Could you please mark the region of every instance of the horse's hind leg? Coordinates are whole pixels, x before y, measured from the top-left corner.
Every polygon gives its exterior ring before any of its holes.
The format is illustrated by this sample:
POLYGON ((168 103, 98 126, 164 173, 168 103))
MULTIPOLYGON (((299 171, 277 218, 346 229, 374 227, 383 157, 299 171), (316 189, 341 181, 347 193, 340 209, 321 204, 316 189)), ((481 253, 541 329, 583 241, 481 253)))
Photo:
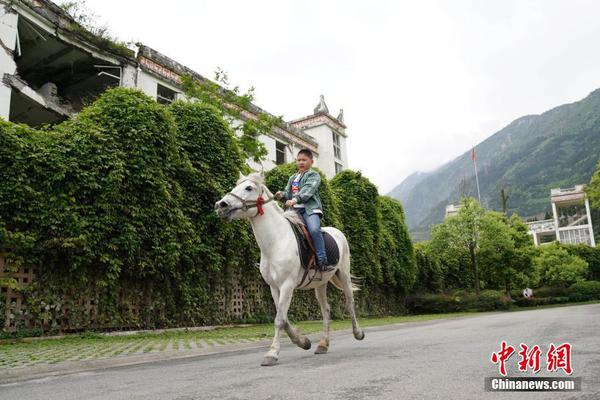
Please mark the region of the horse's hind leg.
POLYGON ((362 329, 360 329, 356 316, 355 309, 353 294, 353 283, 352 285, 350 270, 349 265, 341 267, 336 273, 336 274, 341 282, 346 301, 346 306, 347 312, 351 315, 353 330, 353 334, 356 340, 363 340, 365 335, 362 329))
POLYGON ((323 354, 327 353, 329 345, 330 312, 330 307, 328 303, 327 296, 327 284, 325 284, 314 289, 315 290, 316 297, 320 305, 323 319, 323 336, 320 341, 316 350, 315 349, 315 354, 323 354))

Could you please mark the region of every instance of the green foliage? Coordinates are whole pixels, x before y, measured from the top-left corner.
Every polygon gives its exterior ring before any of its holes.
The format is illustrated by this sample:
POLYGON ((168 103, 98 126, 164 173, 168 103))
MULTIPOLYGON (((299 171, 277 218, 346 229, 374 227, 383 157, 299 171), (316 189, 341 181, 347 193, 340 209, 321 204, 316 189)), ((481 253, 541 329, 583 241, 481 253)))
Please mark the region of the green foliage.
POLYGON ((564 285, 549 287, 544 287, 534 290, 534 296, 531 298, 516 297, 516 304, 520 306, 535 306, 553 304, 558 304, 570 302, 583 302, 587 301, 600 300, 600 281, 580 281, 568 287, 564 285))
POLYGON ((255 243, 247 224, 240 221, 226 226, 215 217, 213 203, 233 185, 244 164, 235 139, 218 113, 206 105, 177 103, 168 108, 135 90, 118 88, 110 90, 72 119, 48 131, 37 131, 3 122, 0 126, 0 179, 7 184, 0 187, 0 242, 15 266, 24 263, 42 266, 36 283, 23 293, 33 316, 38 319, 57 320, 44 309, 57 310, 70 298, 70 319, 82 327, 91 321, 78 300, 94 299, 99 309, 94 323, 100 326, 154 326, 211 323, 230 317, 220 313, 214 300, 215 291, 234 275, 249 274, 248 282, 257 275, 255 270, 244 267, 257 261, 258 256, 255 243))
POLYGON ((582 281, 573 284, 569 288, 569 293, 577 293, 582 295, 589 296, 594 299, 600 299, 600 281, 582 281))
POLYGON ((482 250, 480 255, 482 271, 482 278, 487 287, 504 288, 508 296, 513 285, 526 286, 532 271, 532 260, 535 253, 532 240, 527 227, 515 213, 509 218, 503 214, 494 212, 487 212, 491 224, 486 231, 482 245, 482 250))
MULTIPOLYGON (((403 210, 400 203, 390 198, 378 196, 376 187, 358 172, 347 170, 335 176, 330 184, 321 172, 321 185, 319 193, 323 204, 324 212, 323 226, 334 226, 342 230, 348 239, 352 256, 352 273, 366 279, 363 283, 363 291, 357 296, 369 299, 369 303, 362 303, 362 309, 371 314, 383 314, 397 308, 403 302, 401 296, 411 288, 416 278, 416 266, 412 246, 404 220, 403 210), (364 243, 364 237, 369 238, 369 243, 364 243)), ((283 190, 290 176, 297 172, 295 164, 289 163, 272 169, 266 173, 266 184, 272 192, 283 190)), ((292 310, 296 318, 306 318, 299 308, 292 310)), ((336 303, 336 307, 343 311, 343 304, 336 303)))
POLYGON ((571 245, 562 244, 561 247, 568 251, 569 254, 574 255, 579 257, 588 263, 588 272, 587 279, 594 280, 600 280, 600 247, 592 247, 585 244, 571 245))
POLYGON ((182 76, 182 87, 187 97, 197 99, 204 103, 212 106, 233 126, 236 133, 237 143, 245 157, 253 159, 257 163, 267 155, 267 149, 258 139, 260 135, 269 135, 275 126, 283 126, 283 117, 275 117, 251 105, 254 98, 254 89, 250 88, 246 93, 241 94, 238 87, 230 88, 227 74, 220 70, 215 73, 215 82, 205 79, 199 81, 188 75, 182 76))
POLYGON ((586 188, 586 191, 590 201, 592 207, 597 208, 595 209, 600 209, 600 159, 591 178, 590 183, 586 188))
MULTIPOLYGON (((246 321, 271 319, 274 312, 270 294, 255 267, 259 254, 249 224, 240 220, 225 225, 213 212, 213 203, 234 186, 240 172, 248 172, 240 142, 216 108, 203 102, 177 102, 165 107, 137 90, 114 88, 70 120, 47 130, 37 130, 0 121, 0 181, 6 184, 0 185, 0 250, 7 258, 10 272, 25 264, 39 269, 35 283, 20 288, 7 278, 1 282, 21 292, 28 314, 14 316, 16 326, 23 333, 25 317, 31 318, 34 329, 147 328, 234 322, 236 318, 223 311, 233 299, 231 281, 241 282, 245 304, 255 309, 241 318, 246 321), (259 293, 247 289, 258 282, 259 293)), ((352 250, 353 274, 367 276, 359 300, 359 313, 379 315, 404 312, 404 293, 412 286, 416 273, 412 245, 408 236, 401 205, 393 200, 379 197, 376 187, 358 172, 344 171, 330 183, 322 174, 321 195, 325 213, 323 224, 346 230, 352 250)), ((289 313, 292 318, 314 318, 319 312, 313 293, 304 292, 297 295, 289 313)), ((282 189, 295 168, 292 163, 268 171, 267 183, 273 191, 282 189)), ((329 290, 333 316, 343 316, 343 300, 337 291, 329 290)))
POLYGON ((444 277, 441 264, 439 258, 432 254, 431 247, 429 242, 421 242, 414 245, 416 263, 417 267, 417 275, 415 284, 413 289, 416 291, 439 292, 443 287, 444 283, 444 277))
POLYGON ((404 222, 404 214, 402 206, 398 201, 386 196, 379 196, 379 202, 382 226, 380 236, 380 262, 383 270, 384 280, 385 284, 390 287, 399 289, 405 293, 412 288, 416 279, 417 269, 412 243, 409 236, 407 228, 404 222))
POLYGON ((339 200, 342 211, 340 217, 344 231, 350 245, 352 260, 353 273, 364 278, 366 285, 381 284, 384 279, 380 261, 380 243, 381 215, 377 187, 359 172, 344 170, 336 175, 331 182, 333 190, 339 200))
POLYGON ((446 293, 442 294, 422 293, 410 296, 407 300, 407 308, 410 312, 415 314, 438 313, 443 313, 474 310, 481 311, 500 310, 509 308, 510 304, 501 292, 492 290, 483 290, 479 296, 472 293, 464 292, 446 293))
MULTIPOLYGON (((473 199, 464 198, 462 202, 458 215, 447 219, 442 223, 433 228, 431 245, 433 254, 436 254, 446 271, 445 280, 448 287, 466 287, 465 265, 469 265, 475 280, 477 275, 486 288, 503 288, 508 296, 514 284, 524 285, 528 280, 531 273, 532 258, 535 252, 531 238, 528 234, 527 226, 515 214, 509 218, 501 213, 486 211, 473 199), (454 276, 448 273, 454 271, 454 276)), ((477 281, 475 287, 477 292, 477 281)))
POLYGON ((134 52, 127 47, 126 43, 119 40, 110 34, 107 26, 98 24, 98 16, 93 13, 88 7, 85 0, 76 0, 72 1, 64 1, 59 5, 67 14, 73 18, 74 22, 69 24, 69 29, 75 34, 79 36, 86 41, 92 43, 101 48, 126 57, 134 57, 134 52))
POLYGON ((457 215, 447 219, 441 224, 434 227, 432 231, 432 246, 439 251, 440 256, 456 259, 460 257, 464 259, 468 257, 474 284, 476 292, 479 293, 479 274, 477 262, 482 243, 482 236, 489 230, 497 231, 496 226, 489 217, 487 219, 485 211, 474 198, 464 198, 461 202, 461 206, 457 215))
POLYGON ((583 281, 589 264, 577 256, 569 254, 565 249, 553 244, 541 247, 540 254, 533 259, 535 272, 534 283, 538 282, 548 285, 567 285, 578 282, 583 281))

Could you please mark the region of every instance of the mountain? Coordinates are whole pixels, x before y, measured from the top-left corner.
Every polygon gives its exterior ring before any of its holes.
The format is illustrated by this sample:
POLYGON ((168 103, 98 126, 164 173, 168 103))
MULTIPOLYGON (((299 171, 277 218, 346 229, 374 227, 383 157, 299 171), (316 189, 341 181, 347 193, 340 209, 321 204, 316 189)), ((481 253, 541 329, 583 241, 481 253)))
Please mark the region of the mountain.
MULTIPOLYGON (((479 144, 475 147, 482 200, 483 205, 490 209, 501 210, 500 188, 508 189, 508 213, 516 212, 521 216, 528 216, 545 212, 550 210, 549 194, 552 187, 570 187, 576 184, 588 183, 600 156, 600 88, 591 93, 581 101, 556 107, 540 115, 529 115, 517 119, 479 144)), ((446 204, 457 204, 462 194, 476 197, 476 186, 470 148, 462 155, 431 172, 420 172, 412 174, 392 190, 389 195, 401 201, 405 209, 407 224, 415 240, 427 238, 431 224, 439 223, 443 220, 446 204)))

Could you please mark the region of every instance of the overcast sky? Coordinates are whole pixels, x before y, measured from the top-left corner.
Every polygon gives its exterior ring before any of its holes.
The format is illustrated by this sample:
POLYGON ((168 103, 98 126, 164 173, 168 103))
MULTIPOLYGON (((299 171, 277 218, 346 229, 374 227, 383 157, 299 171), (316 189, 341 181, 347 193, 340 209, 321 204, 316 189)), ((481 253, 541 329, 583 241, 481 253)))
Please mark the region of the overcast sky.
POLYGON ((349 168, 362 170, 385 194, 413 172, 431 170, 454 158, 522 115, 540 113, 558 105, 579 100, 600 86, 600 1, 564 0, 383 1, 203 0, 138 1, 88 0, 87 5, 118 39, 140 41, 210 78, 217 66, 227 71, 232 82, 243 88, 256 87, 256 105, 288 120, 311 114, 322 93, 333 116, 344 107, 347 127, 349 168))

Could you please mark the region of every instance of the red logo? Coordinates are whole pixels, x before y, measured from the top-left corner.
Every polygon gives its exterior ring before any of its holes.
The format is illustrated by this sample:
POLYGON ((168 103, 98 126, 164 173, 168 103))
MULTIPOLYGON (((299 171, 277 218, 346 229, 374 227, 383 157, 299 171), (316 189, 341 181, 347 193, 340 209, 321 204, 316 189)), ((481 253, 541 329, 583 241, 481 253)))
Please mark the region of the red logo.
MULTIPOLYGON (((571 363, 571 355, 572 345, 569 343, 564 343, 558 346, 551 343, 546 354, 548 372, 555 372, 561 368, 566 374, 571 375, 573 371, 571 363)), ((531 347, 521 342, 520 346, 518 368, 520 372, 527 372, 530 368, 533 373, 538 373, 542 367, 540 361, 542 352, 539 345, 535 345, 531 347)), ((506 377, 506 363, 515 352, 515 348, 502 340, 500 351, 492 353, 490 361, 494 364, 498 364, 500 374, 506 377)))
POLYGON ((557 347, 551 342, 549 349, 547 353, 547 367, 548 371, 553 372, 559 369, 563 369, 568 375, 572 374, 571 359, 571 344, 565 343, 557 347))
POLYGON ((519 353, 520 359, 519 364, 519 371, 523 372, 527 372, 528 368, 532 369, 534 373, 540 372, 540 359, 541 351, 539 346, 535 345, 529 350, 527 345, 520 343, 521 350, 519 353))
POLYGON ((506 341, 502 341, 501 346, 501 350, 497 353, 492 353, 491 360, 493 364, 499 364, 499 373, 506 377, 506 371, 505 362, 511 357, 515 350, 513 346, 507 345, 506 341))

